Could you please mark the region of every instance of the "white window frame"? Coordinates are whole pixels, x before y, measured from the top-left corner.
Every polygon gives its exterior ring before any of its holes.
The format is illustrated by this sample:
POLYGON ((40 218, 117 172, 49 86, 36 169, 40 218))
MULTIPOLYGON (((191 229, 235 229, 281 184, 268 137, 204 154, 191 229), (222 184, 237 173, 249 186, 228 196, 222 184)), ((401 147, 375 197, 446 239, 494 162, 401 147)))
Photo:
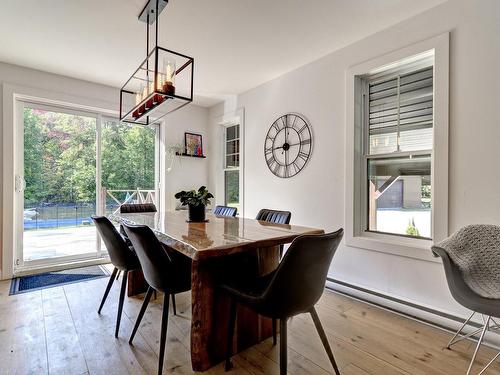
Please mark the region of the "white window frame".
POLYGON ((346 162, 345 177, 346 185, 345 194, 346 208, 345 212, 346 244, 350 246, 426 260, 435 261, 429 249, 432 244, 446 238, 448 234, 448 118, 449 74, 449 32, 351 67, 347 70, 346 85, 346 162), (357 95, 361 90, 362 81, 361 77, 396 68, 399 62, 415 56, 429 53, 431 50, 434 54, 434 104, 433 149, 431 161, 431 175, 432 183, 431 190, 432 204, 431 223, 433 240, 400 236, 389 234, 365 231, 363 214, 366 210, 363 185, 365 181, 363 142, 364 126, 362 118, 362 99, 357 95))
POLYGON ((218 147, 217 176, 215 191, 215 201, 217 205, 225 205, 225 171, 230 170, 237 170, 234 168, 226 169, 226 135, 226 129, 231 126, 239 125, 239 168, 237 168, 239 171, 239 205, 238 216, 244 217, 245 209, 244 189, 245 173, 245 156, 244 152, 245 136, 244 109, 240 108, 233 112, 228 113, 218 118, 217 122, 218 126, 218 133, 217 137, 221 145, 218 147))
MULTIPOLYGON (((231 155, 235 155, 242 156, 240 151, 238 148, 238 153, 227 154, 227 143, 238 140, 240 143, 240 138, 239 133, 237 138, 233 139, 229 141, 227 139, 227 130, 231 127, 238 126, 238 133, 240 132, 240 125, 236 123, 232 124, 225 124, 223 130, 223 163, 224 185, 224 205, 228 206, 227 205, 226 196, 226 172, 231 171, 238 171, 238 177, 240 174, 240 163, 238 158, 238 167, 227 167, 227 156, 231 155)), ((241 204, 241 197, 239 196, 238 206, 242 205, 241 204)))

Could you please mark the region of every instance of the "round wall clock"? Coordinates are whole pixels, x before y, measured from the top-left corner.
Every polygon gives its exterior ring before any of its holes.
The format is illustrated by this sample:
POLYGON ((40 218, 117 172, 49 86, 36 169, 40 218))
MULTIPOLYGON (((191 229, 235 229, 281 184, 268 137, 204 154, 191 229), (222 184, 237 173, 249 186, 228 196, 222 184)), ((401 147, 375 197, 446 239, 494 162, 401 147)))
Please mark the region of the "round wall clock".
POLYGON ((310 157, 312 150, 312 134, 310 126, 305 119, 296 114, 285 114, 274 121, 271 125, 267 134, 264 145, 264 153, 267 165, 271 172, 275 175, 281 178, 288 178, 296 175, 304 168, 310 157))

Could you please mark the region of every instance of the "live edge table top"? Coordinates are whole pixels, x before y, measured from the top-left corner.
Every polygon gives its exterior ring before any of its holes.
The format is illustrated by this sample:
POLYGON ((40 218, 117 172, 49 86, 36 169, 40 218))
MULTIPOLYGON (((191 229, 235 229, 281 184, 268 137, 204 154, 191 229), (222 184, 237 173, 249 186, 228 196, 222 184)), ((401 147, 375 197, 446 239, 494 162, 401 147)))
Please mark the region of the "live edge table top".
POLYGON ((293 225, 278 224, 246 218, 217 216, 207 213, 208 222, 198 223, 187 222, 187 211, 176 211, 174 212, 138 213, 116 214, 110 215, 110 219, 122 223, 149 226, 163 243, 174 249, 195 260, 201 260, 213 257, 229 255, 255 248, 275 246, 292 242, 294 238, 304 234, 322 234, 324 230, 293 225))

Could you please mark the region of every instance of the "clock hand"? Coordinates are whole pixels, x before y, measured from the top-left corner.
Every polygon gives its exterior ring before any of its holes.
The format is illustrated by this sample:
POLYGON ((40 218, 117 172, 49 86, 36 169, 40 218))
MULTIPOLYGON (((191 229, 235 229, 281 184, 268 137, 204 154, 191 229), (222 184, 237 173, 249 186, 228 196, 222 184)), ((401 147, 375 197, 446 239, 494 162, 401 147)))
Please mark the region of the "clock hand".
MULTIPOLYGON (((295 146, 297 146, 301 144, 301 142, 293 144, 288 144, 288 146, 289 148, 295 146)), ((278 146, 280 147, 275 147, 273 150, 283 149, 285 147, 283 146, 278 146)), ((284 150, 287 151, 289 150, 284 150)))

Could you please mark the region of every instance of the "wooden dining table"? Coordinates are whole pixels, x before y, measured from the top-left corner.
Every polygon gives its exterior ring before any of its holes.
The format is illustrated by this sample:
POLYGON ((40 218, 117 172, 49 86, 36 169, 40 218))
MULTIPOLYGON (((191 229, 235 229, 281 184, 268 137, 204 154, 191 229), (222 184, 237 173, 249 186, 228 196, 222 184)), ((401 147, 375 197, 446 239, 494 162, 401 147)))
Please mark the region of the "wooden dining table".
MULTIPOLYGON (((191 291, 192 309, 191 334, 191 363, 194 371, 204 371, 217 364, 225 358, 227 343, 227 325, 229 314, 229 299, 217 289, 218 284, 228 280, 243 282, 249 282, 254 278, 265 275, 275 270, 279 263, 279 245, 290 243, 298 236, 305 234, 321 234, 324 230, 294 225, 278 224, 238 217, 224 217, 207 214, 207 222, 197 223, 187 222, 187 211, 168 212, 117 214, 110 215, 111 219, 116 222, 149 226, 164 245, 183 254, 192 259, 191 291)), ((239 352, 273 335, 271 319, 265 318, 242 306, 238 306, 238 315, 233 343, 233 353, 239 352)), ((131 274, 130 284, 134 286, 134 279, 143 276, 131 274)))

